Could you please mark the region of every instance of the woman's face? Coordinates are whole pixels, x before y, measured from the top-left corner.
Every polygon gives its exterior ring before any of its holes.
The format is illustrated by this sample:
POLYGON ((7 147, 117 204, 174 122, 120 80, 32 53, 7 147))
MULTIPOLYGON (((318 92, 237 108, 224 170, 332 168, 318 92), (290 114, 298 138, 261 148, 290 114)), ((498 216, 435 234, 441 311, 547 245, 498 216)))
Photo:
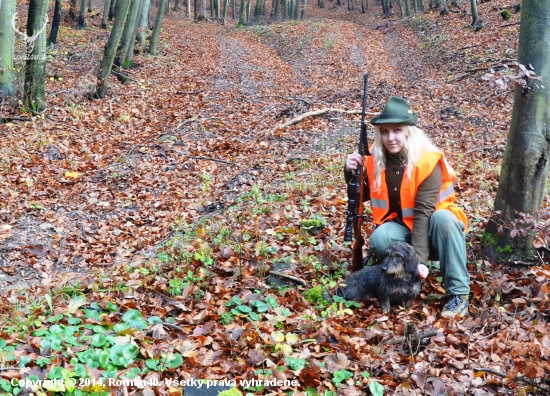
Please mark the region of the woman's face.
POLYGON ((385 148, 392 154, 398 154, 404 149, 406 140, 408 138, 405 133, 402 124, 380 124, 380 130, 381 140, 385 148))

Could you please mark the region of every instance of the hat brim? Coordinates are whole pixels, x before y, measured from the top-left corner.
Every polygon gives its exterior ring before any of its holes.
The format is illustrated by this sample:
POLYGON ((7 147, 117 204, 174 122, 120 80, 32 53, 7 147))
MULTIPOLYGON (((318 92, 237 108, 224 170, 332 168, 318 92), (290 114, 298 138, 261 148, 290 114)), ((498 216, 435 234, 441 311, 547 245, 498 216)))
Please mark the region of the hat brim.
POLYGON ((381 115, 370 120, 372 125, 389 124, 396 124, 417 125, 418 119, 418 115, 413 115, 409 117, 405 117, 393 115, 381 115))

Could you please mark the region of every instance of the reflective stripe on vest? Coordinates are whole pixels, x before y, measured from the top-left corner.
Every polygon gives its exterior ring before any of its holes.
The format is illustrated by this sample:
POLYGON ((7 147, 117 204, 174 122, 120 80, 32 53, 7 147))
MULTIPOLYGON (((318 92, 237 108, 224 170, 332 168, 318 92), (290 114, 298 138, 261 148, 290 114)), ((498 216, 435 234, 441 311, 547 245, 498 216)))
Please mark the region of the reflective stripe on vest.
POLYGON ((386 200, 371 198, 371 205, 372 207, 386 210, 388 209, 388 203, 386 200))
POLYGON ((444 201, 449 197, 454 194, 454 184, 451 183, 449 187, 439 193, 439 198, 438 203, 440 203, 444 201))
MULTIPOLYGON (((411 174, 411 180, 404 180, 401 184, 400 195, 401 209, 403 221, 412 232, 413 230, 413 220, 415 199, 418 187, 432 172, 438 162, 440 163, 443 171, 442 178, 442 185, 435 210, 446 209, 451 211, 459 220, 463 222, 466 230, 468 223, 467 218, 464 213, 454 202, 455 197, 453 183, 455 179, 454 175, 450 174, 445 162, 442 154, 437 152, 425 152, 421 157, 417 163, 411 174)), ((385 174, 385 169, 381 173, 381 186, 376 192, 373 185, 374 178, 375 160, 374 155, 365 157, 365 164, 370 191, 371 208, 375 224, 379 225, 386 221, 393 219, 395 214, 388 214, 388 210, 390 206, 385 174)), ((407 178, 407 170, 404 171, 403 179, 407 178)), ((371 145, 371 153, 375 146, 371 145)))

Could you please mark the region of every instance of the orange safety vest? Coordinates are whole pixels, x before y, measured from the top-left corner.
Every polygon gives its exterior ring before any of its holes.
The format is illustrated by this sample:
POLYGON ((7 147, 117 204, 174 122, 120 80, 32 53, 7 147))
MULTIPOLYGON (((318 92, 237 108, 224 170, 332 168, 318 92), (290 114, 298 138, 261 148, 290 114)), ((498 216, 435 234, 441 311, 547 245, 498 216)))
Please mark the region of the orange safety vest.
MULTIPOLYGON (((421 184, 432 172, 438 162, 440 162, 443 172, 442 186, 439 194, 439 198, 435 210, 446 209, 452 212, 459 220, 463 222, 465 227, 464 233, 468 226, 468 220, 462 209, 455 204, 454 181, 456 179, 454 175, 449 173, 442 154, 437 152, 425 152, 421 157, 415 167, 411 175, 412 180, 408 180, 406 171, 403 176, 404 180, 401 184, 400 192, 401 206, 403 221, 408 228, 413 232, 413 212, 417 190, 421 184)), ((375 163, 374 155, 370 156, 366 156, 365 163, 370 191, 370 195, 371 207, 375 224, 379 225, 396 217, 396 213, 391 214, 385 218, 390 206, 388 193, 385 176, 385 169, 381 173, 381 185, 378 191, 373 191, 375 163)))

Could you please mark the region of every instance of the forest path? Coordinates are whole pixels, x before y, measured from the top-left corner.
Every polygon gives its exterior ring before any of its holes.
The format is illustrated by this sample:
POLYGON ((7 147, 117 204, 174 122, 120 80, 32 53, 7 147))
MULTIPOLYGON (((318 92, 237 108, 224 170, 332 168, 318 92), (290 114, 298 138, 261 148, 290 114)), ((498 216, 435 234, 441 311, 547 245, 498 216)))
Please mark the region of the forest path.
MULTIPOLYGON (((158 57, 136 56, 137 68, 130 70, 133 81, 122 86, 112 77, 109 95, 105 100, 76 99, 72 93, 48 96, 50 106, 43 121, 37 120, 20 129, 20 135, 4 134, 3 146, 12 171, 2 180, 4 193, 3 224, 0 244, 1 286, 4 291, 42 282, 52 284, 59 281, 61 272, 68 279, 91 273, 95 269, 139 263, 154 257, 155 246, 167 238, 175 221, 193 223, 204 215, 226 208, 238 194, 260 180, 282 178, 279 168, 289 159, 322 155, 328 144, 342 143, 341 137, 354 132, 353 124, 358 125, 358 116, 344 118, 339 114, 310 118, 291 128, 277 129, 276 125, 310 110, 328 107, 358 110, 361 102, 361 76, 366 69, 372 74, 370 98, 380 104, 388 94, 380 80, 394 78, 397 72, 390 67, 381 34, 348 21, 310 20, 297 24, 285 23, 237 30, 210 23, 196 25, 174 14, 166 20, 163 37, 178 37, 171 40, 163 39, 158 57), (77 101, 71 108, 62 103, 67 97, 77 101)), ((88 80, 85 47, 80 62, 81 72, 73 86, 88 80)), ((57 57, 48 67, 52 74, 68 67, 57 57)), ((101 50, 100 44, 92 44, 90 60, 101 50)), ((61 88, 58 81, 50 92, 61 88)))

